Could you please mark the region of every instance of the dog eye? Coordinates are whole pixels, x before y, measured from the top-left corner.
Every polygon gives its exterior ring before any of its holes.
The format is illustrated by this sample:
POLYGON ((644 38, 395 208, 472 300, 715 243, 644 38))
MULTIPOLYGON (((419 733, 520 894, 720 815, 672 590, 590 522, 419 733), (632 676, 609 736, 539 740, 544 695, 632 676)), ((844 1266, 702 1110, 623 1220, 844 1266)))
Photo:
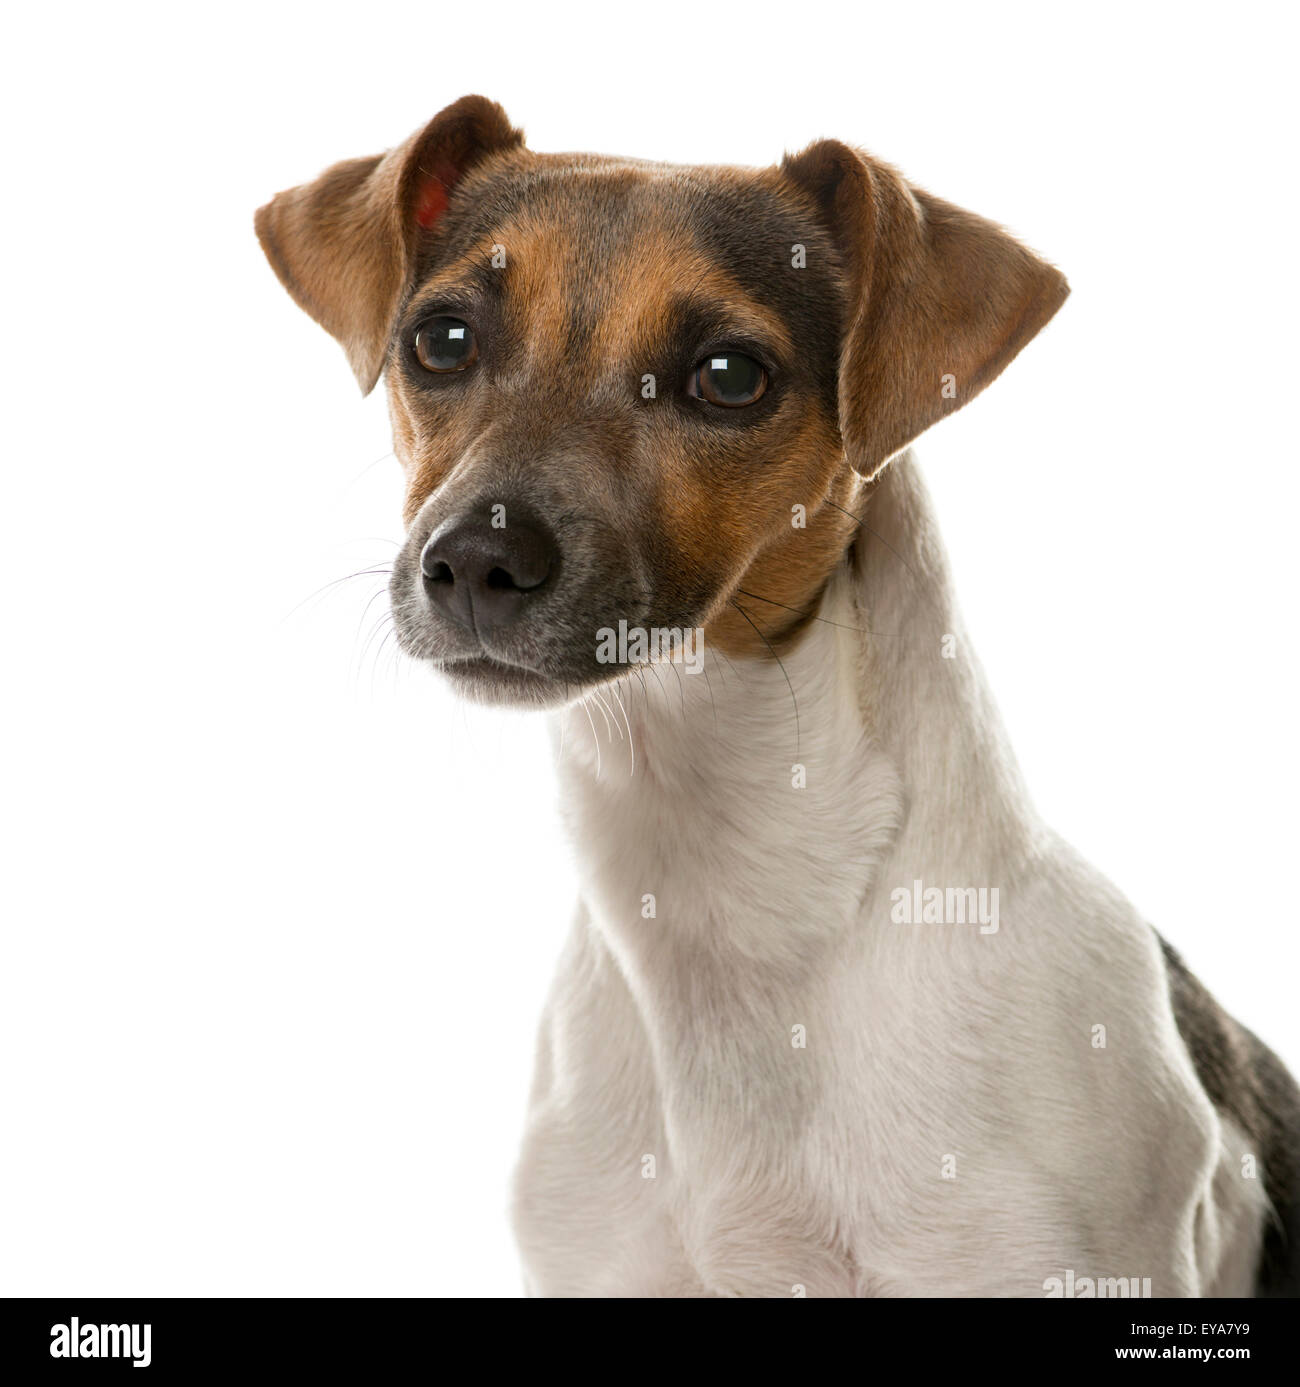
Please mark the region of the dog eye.
POLYGON ((737 353, 728 353, 708 357, 697 366, 688 385, 688 394, 702 398, 715 405, 730 408, 738 408, 753 404, 764 394, 769 379, 763 366, 751 358, 737 353))
POLYGON ((474 362, 478 354, 477 344, 472 330, 464 321, 450 317, 437 317, 426 322, 418 329, 415 339, 415 351, 420 364, 429 371, 441 373, 457 372, 465 369, 474 362))

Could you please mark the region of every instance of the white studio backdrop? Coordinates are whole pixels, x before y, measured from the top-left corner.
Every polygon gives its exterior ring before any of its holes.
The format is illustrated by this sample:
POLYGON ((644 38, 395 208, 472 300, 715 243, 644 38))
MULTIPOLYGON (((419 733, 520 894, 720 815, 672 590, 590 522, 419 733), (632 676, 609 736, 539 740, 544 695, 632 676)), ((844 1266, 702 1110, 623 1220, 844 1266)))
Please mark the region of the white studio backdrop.
POLYGON ((1285 6, 1095 6, 1072 17, 1038 6, 467 7, 316 5, 188 9, 84 6, 12 20, 3 91, 8 169, 5 460, 4 878, 0 962, 0 1294, 518 1294, 520 1287, 505 1211, 541 1003, 573 904, 573 870, 557 826, 545 729, 534 717, 466 709, 381 641, 382 575, 331 581, 388 562, 400 535, 400 484, 381 393, 361 402, 339 348, 283 295, 251 234, 255 206, 336 160, 389 147, 465 91, 498 98, 541 151, 584 148, 683 162, 769 163, 823 134, 862 144, 940 195, 1005 223, 1070 275, 1073 298, 991 391, 920 443, 973 635, 1041 809, 1167 933, 1223 1003, 1300 1067, 1296 898, 1295 519, 1300 493, 1290 408, 1297 369, 1292 13, 1285 6))

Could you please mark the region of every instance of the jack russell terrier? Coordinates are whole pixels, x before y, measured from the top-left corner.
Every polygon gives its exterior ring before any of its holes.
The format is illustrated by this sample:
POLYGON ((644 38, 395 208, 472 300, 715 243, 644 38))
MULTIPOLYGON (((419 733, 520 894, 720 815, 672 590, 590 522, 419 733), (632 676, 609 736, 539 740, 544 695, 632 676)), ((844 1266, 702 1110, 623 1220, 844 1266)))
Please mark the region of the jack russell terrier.
POLYGON ((397 455, 405 472, 407 535, 390 580, 400 645, 476 700, 553 708, 565 813, 580 859, 581 901, 544 1016, 513 1214, 530 1293, 567 1296, 1027 1296, 1118 1293, 1135 1281, 1155 1296, 1300 1294, 1300 1092, 1277 1057, 1221 1009, 1132 905, 1036 817, 957 615, 933 511, 907 447, 920 433, 985 388, 1055 313, 1069 293, 1064 277, 993 224, 911 186, 886 164, 827 139, 767 170, 675 166, 588 154, 534 154, 496 103, 471 95, 386 155, 347 161, 272 200, 255 217, 262 248, 293 299, 341 342, 364 392, 385 373, 397 455))

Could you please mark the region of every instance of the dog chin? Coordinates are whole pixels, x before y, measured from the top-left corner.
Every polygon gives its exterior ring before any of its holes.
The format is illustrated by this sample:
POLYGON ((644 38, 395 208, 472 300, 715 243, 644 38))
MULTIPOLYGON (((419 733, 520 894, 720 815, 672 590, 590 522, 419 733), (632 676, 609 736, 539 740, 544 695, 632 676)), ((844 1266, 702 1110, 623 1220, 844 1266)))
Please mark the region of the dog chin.
POLYGON ((576 700, 586 691, 589 680, 567 681, 524 666, 501 661, 484 654, 448 661, 432 661, 433 666, 461 697, 486 706, 525 709, 554 709, 576 700))

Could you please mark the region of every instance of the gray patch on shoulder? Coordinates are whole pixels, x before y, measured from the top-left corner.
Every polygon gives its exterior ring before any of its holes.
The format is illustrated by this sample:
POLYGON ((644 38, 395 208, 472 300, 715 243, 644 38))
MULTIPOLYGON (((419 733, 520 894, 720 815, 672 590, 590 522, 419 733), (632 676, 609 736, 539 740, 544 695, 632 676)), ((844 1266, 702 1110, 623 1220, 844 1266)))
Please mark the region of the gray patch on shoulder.
POLYGON ((1225 1012, 1184 963, 1180 955, 1161 937, 1175 1019, 1206 1093, 1219 1110, 1231 1116, 1253 1144, 1261 1169, 1263 1187, 1274 1210, 1265 1230, 1254 1294, 1261 1297, 1300 1297, 1300 1088, 1277 1056, 1254 1035, 1225 1012))

